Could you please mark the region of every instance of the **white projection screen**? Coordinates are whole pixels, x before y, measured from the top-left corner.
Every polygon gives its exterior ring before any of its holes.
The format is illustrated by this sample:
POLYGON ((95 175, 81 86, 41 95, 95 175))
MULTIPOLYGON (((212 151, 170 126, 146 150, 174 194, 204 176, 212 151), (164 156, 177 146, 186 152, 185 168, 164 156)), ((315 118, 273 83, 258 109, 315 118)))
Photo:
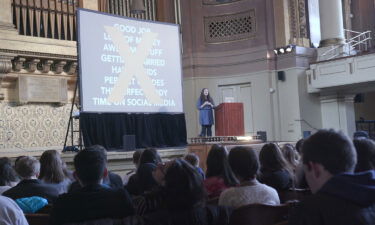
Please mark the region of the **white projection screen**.
POLYGON ((173 113, 179 113, 183 112, 182 100, 181 61, 179 26, 174 24, 170 24, 115 16, 84 9, 78 9, 78 40, 81 108, 81 112, 131 112, 154 113, 160 112, 173 113))

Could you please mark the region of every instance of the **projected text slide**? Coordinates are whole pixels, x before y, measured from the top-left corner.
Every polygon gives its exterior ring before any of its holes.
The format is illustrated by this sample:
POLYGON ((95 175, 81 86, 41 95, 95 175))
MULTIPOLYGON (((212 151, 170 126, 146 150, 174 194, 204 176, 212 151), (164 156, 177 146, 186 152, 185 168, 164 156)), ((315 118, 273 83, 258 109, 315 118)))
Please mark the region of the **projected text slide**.
POLYGON ((179 31, 176 25, 142 21, 107 15, 85 10, 79 10, 79 40, 81 88, 82 111, 95 112, 182 112, 181 64, 179 31))

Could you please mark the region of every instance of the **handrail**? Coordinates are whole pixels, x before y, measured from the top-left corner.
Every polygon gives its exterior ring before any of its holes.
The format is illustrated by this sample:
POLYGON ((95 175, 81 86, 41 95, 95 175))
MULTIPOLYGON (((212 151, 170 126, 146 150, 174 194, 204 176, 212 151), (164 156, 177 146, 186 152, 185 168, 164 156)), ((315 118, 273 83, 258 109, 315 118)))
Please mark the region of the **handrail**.
MULTIPOLYGON (((350 56, 355 49, 362 51, 362 47, 363 45, 363 50, 367 50, 371 45, 372 38, 371 36, 371 32, 370 30, 362 32, 360 32, 344 29, 345 32, 356 34, 355 36, 345 40, 345 43, 334 46, 319 56, 318 60, 329 60, 335 58, 339 56, 350 56), (340 50, 341 48, 345 48, 346 47, 347 52, 341 51, 340 50), (330 55, 332 54, 333 55, 327 58, 324 56, 330 55)), ((356 51, 355 54, 357 53, 356 51)))

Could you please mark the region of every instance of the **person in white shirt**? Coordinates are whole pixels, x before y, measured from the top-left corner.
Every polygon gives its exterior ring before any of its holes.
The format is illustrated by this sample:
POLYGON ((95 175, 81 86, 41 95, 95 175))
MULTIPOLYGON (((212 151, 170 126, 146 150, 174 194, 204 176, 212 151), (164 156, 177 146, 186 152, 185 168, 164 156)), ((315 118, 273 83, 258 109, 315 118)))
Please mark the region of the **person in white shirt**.
POLYGON ((264 184, 259 183, 256 178, 257 173, 259 168, 259 162, 254 150, 249 147, 240 146, 234 148, 230 151, 228 159, 231 167, 238 180, 241 182, 239 186, 230 188, 221 193, 219 200, 219 205, 228 206, 236 208, 250 204, 258 203, 261 204, 276 205, 280 204, 279 196, 275 189, 264 184))
POLYGON ((28 223, 25 217, 23 212, 15 202, 11 199, 4 196, 0 196, 0 224, 3 225, 28 225, 28 223))

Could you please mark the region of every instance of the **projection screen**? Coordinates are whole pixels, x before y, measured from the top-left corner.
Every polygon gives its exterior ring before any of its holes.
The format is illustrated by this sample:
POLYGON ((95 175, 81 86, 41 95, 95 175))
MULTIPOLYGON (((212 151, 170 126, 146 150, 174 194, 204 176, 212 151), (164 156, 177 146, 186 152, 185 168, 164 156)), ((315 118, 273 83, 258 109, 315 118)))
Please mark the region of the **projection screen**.
POLYGON ((121 17, 84 9, 78 9, 78 42, 81 108, 81 112, 135 112, 152 113, 161 112, 178 113, 183 111, 182 98, 180 33, 178 25, 121 17))

